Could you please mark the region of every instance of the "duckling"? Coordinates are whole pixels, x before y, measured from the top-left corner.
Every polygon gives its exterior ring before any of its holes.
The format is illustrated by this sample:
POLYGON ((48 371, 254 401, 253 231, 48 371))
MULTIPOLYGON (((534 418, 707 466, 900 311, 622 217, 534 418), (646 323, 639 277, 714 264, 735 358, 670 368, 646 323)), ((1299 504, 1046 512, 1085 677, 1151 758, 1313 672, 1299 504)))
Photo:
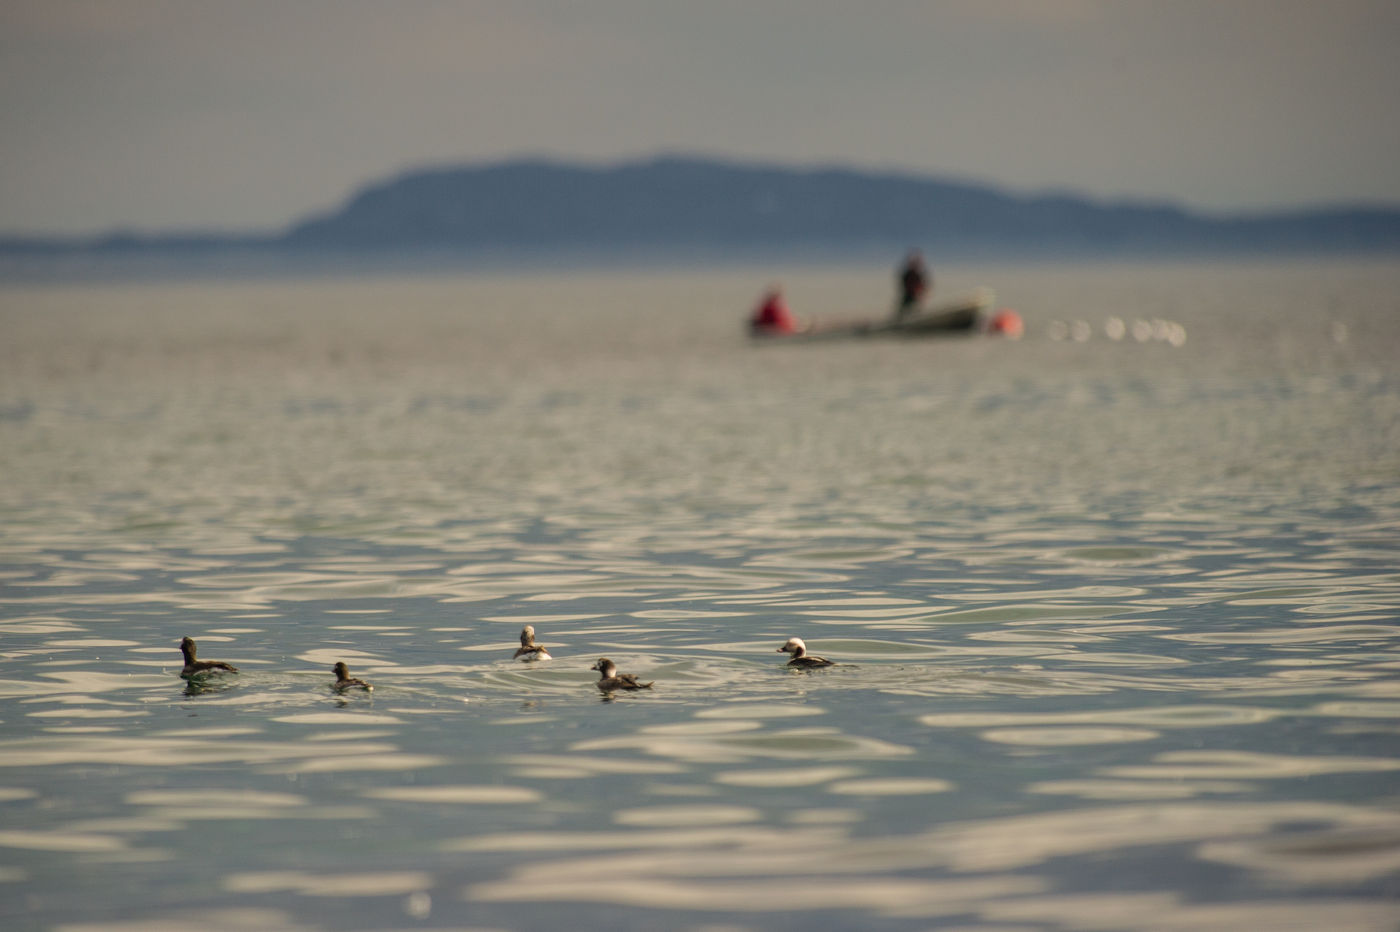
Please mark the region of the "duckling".
POLYGON ((195 641, 189 637, 183 637, 180 646, 185 661, 180 676, 187 679, 217 672, 226 672, 237 673, 238 669, 230 664, 220 661, 200 661, 195 658, 197 649, 195 641))
POLYGON ((545 647, 534 642, 535 631, 532 625, 525 625, 522 629, 520 636, 521 646, 514 652, 513 659, 519 659, 523 661, 536 661, 552 659, 545 647))
POLYGON ((333 670, 337 678, 336 682, 331 687, 340 693, 349 688, 361 688, 367 691, 372 691, 373 687, 370 683, 350 676, 347 665, 342 661, 335 664, 333 670))
POLYGON ((598 688, 607 691, 622 689, 633 690, 653 687, 653 682, 640 683, 634 674, 617 674, 615 663, 607 658, 601 658, 590 669, 600 671, 600 678, 597 684, 598 688))
POLYGON ((808 669, 819 668, 834 665, 832 661, 816 656, 807 656, 805 643, 800 638, 792 637, 781 647, 776 652, 785 652, 793 654, 792 658, 788 661, 787 666, 808 669))

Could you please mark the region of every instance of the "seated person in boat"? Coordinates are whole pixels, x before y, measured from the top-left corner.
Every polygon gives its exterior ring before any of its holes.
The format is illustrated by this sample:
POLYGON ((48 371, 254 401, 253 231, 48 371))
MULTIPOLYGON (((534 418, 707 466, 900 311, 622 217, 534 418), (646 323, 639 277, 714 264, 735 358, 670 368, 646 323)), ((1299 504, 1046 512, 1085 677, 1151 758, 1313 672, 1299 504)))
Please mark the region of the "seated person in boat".
POLYGON ((901 320, 921 310, 923 300, 931 290, 932 282, 932 275, 927 268, 919 250, 911 250, 899 270, 897 278, 899 298, 895 313, 896 320, 901 320))
POLYGON ((756 335, 780 335, 797 333, 803 329, 791 313, 784 299, 781 287, 773 286, 764 295, 750 319, 750 329, 756 335))

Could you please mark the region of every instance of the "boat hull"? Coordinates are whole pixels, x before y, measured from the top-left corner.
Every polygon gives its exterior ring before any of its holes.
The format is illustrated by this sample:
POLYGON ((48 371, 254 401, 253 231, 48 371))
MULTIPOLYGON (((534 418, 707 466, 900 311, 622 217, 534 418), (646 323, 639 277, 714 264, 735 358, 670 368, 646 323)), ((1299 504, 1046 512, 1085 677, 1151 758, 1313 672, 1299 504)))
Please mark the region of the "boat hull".
POLYGON ((994 304, 994 296, 990 289, 982 288, 967 296, 946 302, 924 311, 900 318, 871 319, 824 324, 816 322, 809 329, 789 334, 754 331, 752 336, 766 342, 786 342, 869 337, 933 337, 965 335, 980 331, 984 320, 994 304))

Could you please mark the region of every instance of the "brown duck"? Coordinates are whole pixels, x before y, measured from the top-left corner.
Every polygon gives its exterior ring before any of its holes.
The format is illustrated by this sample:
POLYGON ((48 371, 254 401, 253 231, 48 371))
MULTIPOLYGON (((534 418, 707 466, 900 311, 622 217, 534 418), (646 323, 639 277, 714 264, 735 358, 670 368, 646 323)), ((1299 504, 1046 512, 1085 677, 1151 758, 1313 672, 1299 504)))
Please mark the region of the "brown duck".
POLYGON ((220 661, 199 661, 196 656, 197 649, 195 641, 189 637, 184 637, 180 643, 181 650, 184 657, 184 665, 180 676, 187 679, 213 673, 229 672, 237 673, 238 669, 230 664, 220 661))
POLYGON ((653 682, 641 683, 634 674, 617 674, 615 663, 607 658, 601 658, 590 669, 600 671, 600 678, 597 683, 598 688, 607 691, 623 689, 628 690, 633 690, 653 687, 653 682))
POLYGON ((332 688, 339 692, 351 688, 359 688, 369 691, 373 691, 373 685, 361 679, 351 677, 346 664, 342 661, 334 664, 333 671, 337 678, 332 688))

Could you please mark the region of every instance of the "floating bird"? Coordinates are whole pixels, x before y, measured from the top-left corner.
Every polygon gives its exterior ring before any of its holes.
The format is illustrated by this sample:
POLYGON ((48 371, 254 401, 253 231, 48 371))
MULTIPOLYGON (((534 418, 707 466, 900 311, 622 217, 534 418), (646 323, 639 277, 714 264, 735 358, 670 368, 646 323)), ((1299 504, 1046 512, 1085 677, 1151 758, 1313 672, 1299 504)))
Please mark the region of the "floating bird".
POLYGON ((598 688, 607 691, 622 689, 632 690, 652 687, 653 682, 640 683, 634 674, 617 674, 615 663, 607 658, 601 658, 590 669, 600 671, 600 678, 597 684, 598 688))
POLYGON ((180 645, 184 658, 185 663, 180 676, 187 679, 217 672, 225 672, 238 673, 237 668, 225 662, 219 661, 200 661, 196 659, 196 643, 191 637, 183 637, 180 645))
POLYGON ((337 678, 336 682, 331 687, 340 693, 349 688, 360 688, 371 692, 374 687, 366 681, 350 676, 347 665, 342 661, 335 664, 333 670, 337 678))
POLYGON ((821 657, 807 655, 805 643, 800 638, 792 637, 781 647, 776 652, 784 652, 793 654, 792 658, 788 661, 787 666, 809 669, 831 666, 833 662, 821 657))
POLYGON ((522 629, 520 636, 521 645, 515 652, 512 658, 527 661, 536 661, 553 659, 543 645, 539 645, 534 642, 535 631, 532 625, 525 625, 522 629))

